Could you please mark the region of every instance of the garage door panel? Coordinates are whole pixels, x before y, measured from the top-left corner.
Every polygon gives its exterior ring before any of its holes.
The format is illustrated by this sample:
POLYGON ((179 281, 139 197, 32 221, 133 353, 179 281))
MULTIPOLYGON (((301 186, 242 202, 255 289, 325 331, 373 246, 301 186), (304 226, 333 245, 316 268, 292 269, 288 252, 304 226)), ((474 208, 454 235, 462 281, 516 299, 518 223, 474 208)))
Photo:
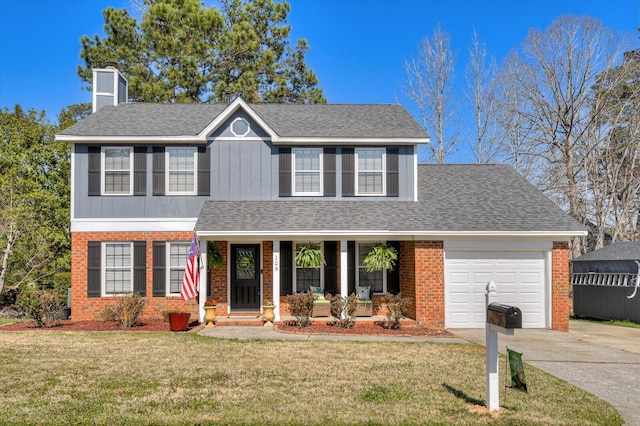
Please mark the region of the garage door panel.
POLYGON ((501 252, 447 251, 445 255, 445 320, 447 327, 483 328, 486 320, 485 298, 486 286, 489 281, 495 281, 498 287, 498 302, 517 306, 523 311, 523 326, 529 328, 544 328, 546 323, 545 314, 545 252, 501 252), (463 293, 467 293, 468 297, 464 297, 463 293))

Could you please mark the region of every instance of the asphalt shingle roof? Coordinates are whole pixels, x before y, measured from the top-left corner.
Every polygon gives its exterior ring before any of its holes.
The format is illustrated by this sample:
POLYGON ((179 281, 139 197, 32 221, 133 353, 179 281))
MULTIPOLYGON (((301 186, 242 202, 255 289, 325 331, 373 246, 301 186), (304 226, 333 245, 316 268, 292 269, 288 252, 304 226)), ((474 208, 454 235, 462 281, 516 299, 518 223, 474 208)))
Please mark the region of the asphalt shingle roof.
POLYGON ((594 261, 615 261, 640 260, 640 241, 634 241, 630 242, 615 242, 598 250, 585 254, 573 260, 573 262, 594 261))
MULTIPOLYGON (((426 133, 401 105, 342 105, 320 104, 307 105, 287 104, 252 104, 248 106, 270 127, 281 137, 370 138, 428 138, 426 133)), ((227 106, 220 104, 176 104, 124 103, 117 106, 105 107, 76 124, 58 133, 60 135, 92 137, 127 136, 161 137, 196 136, 223 112, 227 106)))
POLYGON ((419 201, 392 201, 388 199, 377 201, 341 200, 227 201, 208 201, 204 204, 196 225, 196 232, 330 232, 367 231, 388 233, 399 232, 526 232, 583 232, 583 228, 548 199, 545 195, 506 165, 420 165, 418 169, 419 181, 419 201))

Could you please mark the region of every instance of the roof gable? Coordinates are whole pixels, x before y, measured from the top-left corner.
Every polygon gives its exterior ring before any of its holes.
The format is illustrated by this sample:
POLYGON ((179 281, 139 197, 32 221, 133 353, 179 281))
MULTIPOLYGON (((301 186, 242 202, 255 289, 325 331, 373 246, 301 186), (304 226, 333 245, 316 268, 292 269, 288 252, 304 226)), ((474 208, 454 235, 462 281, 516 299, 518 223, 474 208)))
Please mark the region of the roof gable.
POLYGON ((320 143, 415 144, 428 142, 428 135, 401 105, 262 104, 248 104, 238 97, 228 106, 217 104, 168 104, 124 103, 117 106, 105 107, 78 123, 56 134, 57 140, 68 141, 100 142, 104 140, 130 142, 153 140, 157 141, 168 140, 175 142, 203 142, 234 114, 241 109, 270 136, 273 143, 320 143))

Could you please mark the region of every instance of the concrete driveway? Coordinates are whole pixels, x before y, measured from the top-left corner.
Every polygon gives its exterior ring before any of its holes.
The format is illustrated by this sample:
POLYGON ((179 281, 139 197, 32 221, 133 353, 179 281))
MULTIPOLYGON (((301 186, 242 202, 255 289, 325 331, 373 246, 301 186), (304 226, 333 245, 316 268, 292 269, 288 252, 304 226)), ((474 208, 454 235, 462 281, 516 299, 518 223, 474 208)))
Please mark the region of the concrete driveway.
MULTIPOLYGON (((640 329, 614 326, 580 321, 571 321, 569 333, 549 330, 530 329, 516 330, 514 336, 499 335, 500 353, 506 353, 506 346, 523 353, 523 360, 528 363, 591 393, 612 404, 619 412, 627 424, 640 426, 640 329)), ((478 344, 485 345, 485 333, 484 329, 466 329, 448 330, 459 337, 478 344)), ((500 364, 501 370, 505 366, 500 364)))

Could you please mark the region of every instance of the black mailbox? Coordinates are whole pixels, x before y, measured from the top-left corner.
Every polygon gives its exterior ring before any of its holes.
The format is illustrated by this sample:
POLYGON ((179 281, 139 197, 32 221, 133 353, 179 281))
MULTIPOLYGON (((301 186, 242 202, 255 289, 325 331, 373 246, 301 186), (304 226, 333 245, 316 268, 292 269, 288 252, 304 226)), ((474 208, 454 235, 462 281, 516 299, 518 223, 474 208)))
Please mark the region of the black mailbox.
POLYGON ((487 314, 487 322, 507 329, 522 328, 522 314, 520 309, 514 306, 511 306, 498 303, 492 303, 488 305, 487 314))

